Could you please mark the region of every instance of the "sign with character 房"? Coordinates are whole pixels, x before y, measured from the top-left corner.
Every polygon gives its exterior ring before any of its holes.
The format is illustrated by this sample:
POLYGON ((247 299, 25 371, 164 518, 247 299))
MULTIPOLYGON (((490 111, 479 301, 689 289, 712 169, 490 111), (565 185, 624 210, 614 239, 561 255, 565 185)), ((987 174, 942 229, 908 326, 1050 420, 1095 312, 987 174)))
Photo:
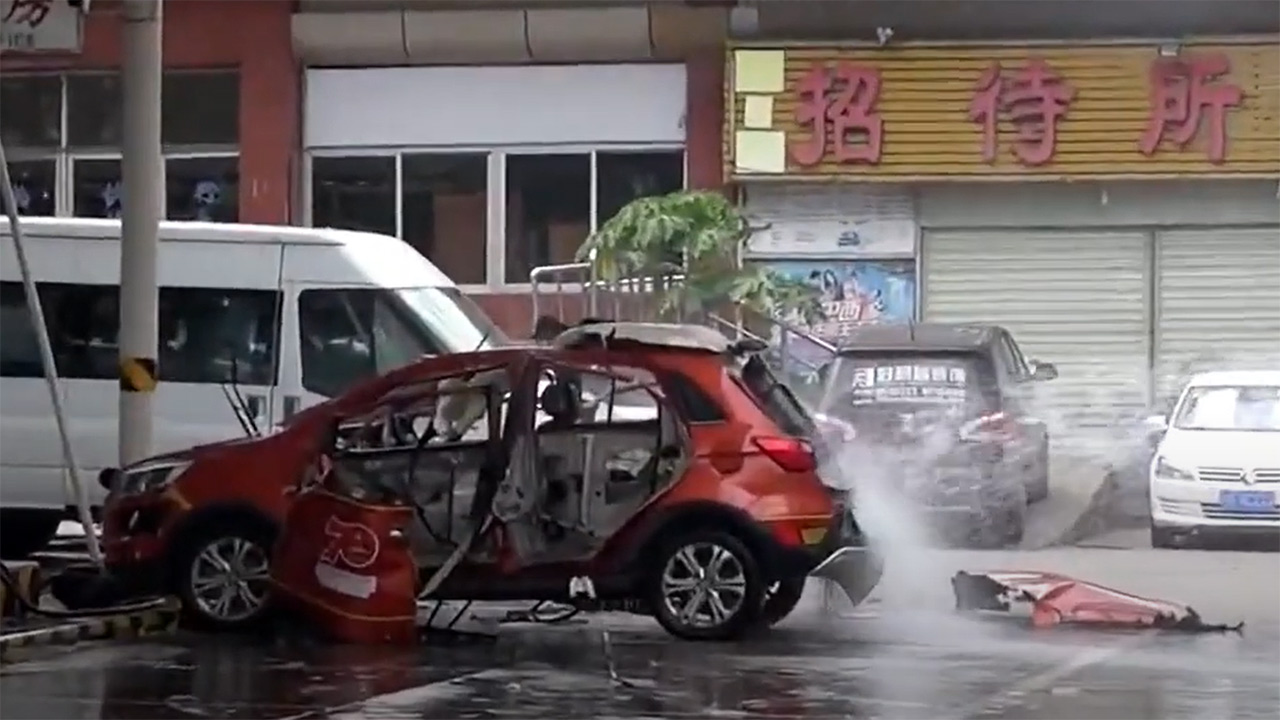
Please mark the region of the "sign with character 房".
POLYGON ((1173 177, 1280 177, 1280 42, 1242 41, 1168 45, 1152 43, 1079 45, 1025 43, 993 46, 956 45, 737 47, 728 51, 727 176, 736 179, 798 179, 896 182, 990 180, 1139 179, 1173 177))

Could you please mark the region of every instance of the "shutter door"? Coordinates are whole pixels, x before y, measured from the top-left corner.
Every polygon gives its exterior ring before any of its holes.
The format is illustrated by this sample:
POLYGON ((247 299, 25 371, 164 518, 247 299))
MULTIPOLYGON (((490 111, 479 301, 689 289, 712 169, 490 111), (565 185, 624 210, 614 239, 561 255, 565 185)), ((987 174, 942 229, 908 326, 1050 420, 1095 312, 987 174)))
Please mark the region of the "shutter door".
POLYGON ((1188 374, 1205 369, 1257 368, 1261 366, 1280 367, 1280 227, 1170 230, 1157 234, 1157 321, 1156 328, 1157 398, 1165 402, 1177 392, 1188 374))
POLYGON ((1108 440, 1106 428, 1120 418, 1140 413, 1145 404, 1149 350, 1146 237, 1144 233, 1112 230, 925 231, 923 249, 924 318, 928 321, 996 323, 1009 329, 1027 357, 1056 364, 1059 378, 1034 386, 1034 412, 1047 421, 1055 446, 1084 448, 1096 453, 1108 440))

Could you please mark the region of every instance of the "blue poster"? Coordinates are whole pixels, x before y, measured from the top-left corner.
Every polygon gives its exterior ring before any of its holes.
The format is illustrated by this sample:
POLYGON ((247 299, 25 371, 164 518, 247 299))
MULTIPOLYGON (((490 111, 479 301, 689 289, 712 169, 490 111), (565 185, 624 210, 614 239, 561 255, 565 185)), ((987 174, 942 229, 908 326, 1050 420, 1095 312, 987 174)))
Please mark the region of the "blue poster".
MULTIPOLYGON (((916 316, 916 288, 915 265, 914 260, 786 260, 769 262, 768 267, 791 278, 809 283, 820 291, 825 318, 809 327, 796 317, 786 319, 797 328, 837 345, 860 323, 904 323, 913 321, 916 316)), ((805 360, 819 360, 821 349, 796 347, 790 351, 805 360)))

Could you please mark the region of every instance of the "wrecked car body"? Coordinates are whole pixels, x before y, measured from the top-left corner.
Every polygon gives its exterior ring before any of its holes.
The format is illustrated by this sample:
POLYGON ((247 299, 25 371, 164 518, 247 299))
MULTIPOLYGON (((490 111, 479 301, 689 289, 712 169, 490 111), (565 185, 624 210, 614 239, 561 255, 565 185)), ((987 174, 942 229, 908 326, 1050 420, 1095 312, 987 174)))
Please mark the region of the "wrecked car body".
POLYGON ((881 577, 881 560, 866 543, 845 493, 822 484, 810 440, 798 434, 795 415, 782 420, 769 406, 785 398, 756 398, 738 375, 751 360, 720 334, 696 326, 608 323, 570 329, 548 347, 510 348, 427 359, 396 373, 396 380, 334 420, 328 436, 299 482, 273 558, 272 573, 278 599, 330 635, 349 642, 410 641, 419 602, 451 600, 527 600, 566 603, 585 610, 626 609, 653 615, 671 634, 688 639, 729 639, 788 615, 808 575, 830 578, 859 604, 881 577))

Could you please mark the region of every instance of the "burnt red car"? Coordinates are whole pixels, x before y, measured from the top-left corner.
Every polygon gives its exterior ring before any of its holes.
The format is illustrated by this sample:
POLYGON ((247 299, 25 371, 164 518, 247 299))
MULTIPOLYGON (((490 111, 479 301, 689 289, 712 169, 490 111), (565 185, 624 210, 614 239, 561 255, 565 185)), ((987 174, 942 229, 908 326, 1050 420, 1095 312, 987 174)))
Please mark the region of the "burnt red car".
POLYGON ((834 578, 857 603, 878 583, 882 564, 866 543, 845 493, 823 483, 815 456, 813 419, 757 356, 713 331, 695 326, 608 323, 572 328, 547 347, 506 348, 428 358, 388 374, 300 414, 276 435, 191 449, 124 469, 122 482, 147 485, 108 498, 104 535, 110 567, 141 585, 180 594, 192 619, 225 629, 254 623, 278 600, 322 630, 350 640, 387 639, 404 632, 418 601, 441 599, 546 599, 599 609, 630 608, 653 614, 671 633, 688 638, 728 638, 781 619, 792 610, 810 573, 834 578), (174 572, 166 559, 193 555, 196 564, 214 542, 225 546, 211 573, 174 572), (353 618, 373 618, 372 623, 341 624, 353 618))

